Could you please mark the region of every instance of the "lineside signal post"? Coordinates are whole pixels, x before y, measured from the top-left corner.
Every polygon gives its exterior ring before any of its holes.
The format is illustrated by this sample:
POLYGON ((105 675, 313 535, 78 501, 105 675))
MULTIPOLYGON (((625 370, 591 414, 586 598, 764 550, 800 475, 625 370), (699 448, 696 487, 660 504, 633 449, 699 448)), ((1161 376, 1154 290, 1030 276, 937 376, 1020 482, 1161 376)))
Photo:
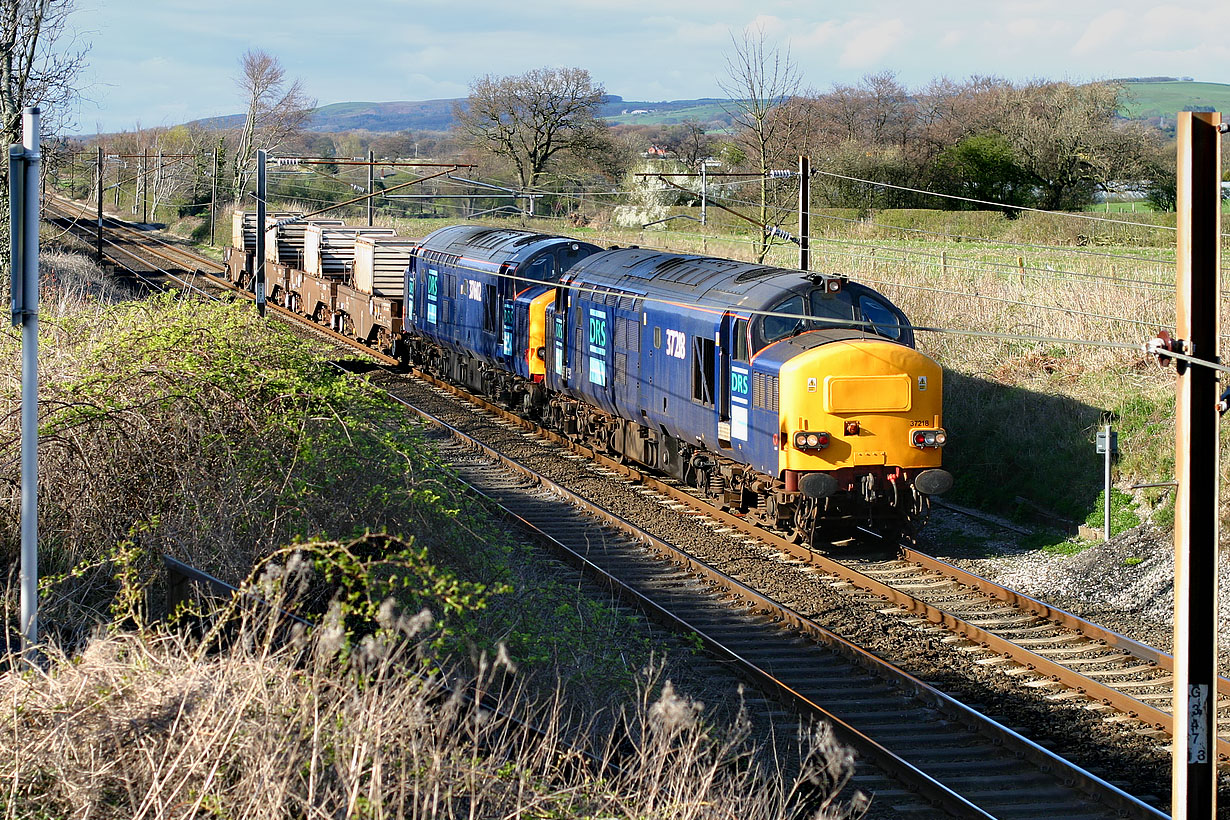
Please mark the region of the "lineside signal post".
POLYGON ((1174 665, 1172 790, 1172 817, 1176 820, 1213 820, 1217 806, 1216 704, 1217 682, 1218 496, 1219 428, 1217 371, 1203 363, 1218 364, 1220 240, 1220 114, 1183 112, 1178 115, 1177 194, 1177 298, 1176 345, 1191 357, 1189 366, 1179 369, 1176 406, 1176 457, 1174 665))
POLYGON ((1112 491, 1111 470, 1112 458, 1119 455, 1118 440, 1118 433, 1113 431, 1110 424, 1106 424, 1103 430, 1098 432, 1096 438, 1096 452, 1104 456, 1104 540, 1109 541, 1112 535, 1111 520, 1112 509, 1111 498, 1112 491))

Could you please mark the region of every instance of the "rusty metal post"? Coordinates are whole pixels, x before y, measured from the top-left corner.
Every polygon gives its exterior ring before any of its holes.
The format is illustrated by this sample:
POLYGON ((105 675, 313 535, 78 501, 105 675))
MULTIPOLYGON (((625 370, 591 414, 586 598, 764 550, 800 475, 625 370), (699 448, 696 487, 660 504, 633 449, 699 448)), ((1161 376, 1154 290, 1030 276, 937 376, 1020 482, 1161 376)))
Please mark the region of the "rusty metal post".
MULTIPOLYGON (((1217 792, 1216 719, 1217 645, 1219 416, 1217 372, 1198 363, 1179 369, 1176 409, 1176 477, 1178 484, 1175 513, 1174 730, 1172 769, 1172 817, 1176 820, 1209 820, 1216 816, 1217 792)), ((1184 352, 1202 361, 1218 362, 1220 243, 1220 195, 1219 114, 1182 112, 1178 118, 1177 184, 1177 338, 1184 340, 1184 352)))
POLYGON ((799 269, 806 272, 810 267, 809 228, 810 214, 810 168, 809 157, 800 155, 799 160, 799 228, 798 232, 799 250, 799 269))

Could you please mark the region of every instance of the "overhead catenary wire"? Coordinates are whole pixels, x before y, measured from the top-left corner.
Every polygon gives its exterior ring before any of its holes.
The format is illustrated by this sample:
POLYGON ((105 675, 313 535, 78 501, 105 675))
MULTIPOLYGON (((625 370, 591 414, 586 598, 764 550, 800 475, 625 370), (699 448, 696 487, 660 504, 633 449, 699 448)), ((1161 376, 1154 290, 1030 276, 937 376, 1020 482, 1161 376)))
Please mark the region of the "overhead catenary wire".
POLYGON ((871 180, 825 171, 813 170, 813 174, 914 193, 985 205, 1008 210, 1025 211, 1111 224, 1116 224, 1175 232, 1177 229, 1171 226, 1155 225, 1128 220, 1120 220, 1083 213, 1066 211, 1057 211, 991 201, 951 194, 942 193, 871 180))
MULTIPOLYGON (((1042 268, 1005 262, 986 262, 971 264, 969 259, 962 257, 947 257, 945 253, 911 247, 897 247, 824 237, 812 235, 809 239, 814 251, 818 251, 820 243, 851 246, 876 251, 881 250, 904 257, 898 260, 902 265, 908 262, 907 256, 921 256, 933 259, 946 259, 944 267, 999 277, 1024 273, 1035 279, 1046 279, 1063 282, 1073 279, 1093 280, 1131 289, 1163 291, 1173 289, 1173 284, 1155 280, 1123 278, 1063 269, 1042 268)), ((838 255, 866 261, 893 262, 891 258, 864 254, 836 253, 829 251, 829 255, 838 255)), ((667 229, 661 232, 691 238, 716 239, 705 234, 667 229)), ((724 236, 715 238, 721 242, 752 244, 752 240, 724 236)))
MULTIPOLYGON (((1048 210, 931 191, 870 180, 813 169, 812 175, 830 176, 866 184, 990 206, 1001 209, 1027 211, 1063 217, 1077 218, 1100 222, 1138 227, 1149 229, 1153 228, 1174 231, 1173 227, 1128 220, 1119 220, 1076 212, 1048 210)), ((652 176, 662 178, 669 176, 698 176, 691 173, 662 172, 651 174, 638 174, 638 176, 652 176)), ((768 208, 793 214, 793 209, 771 203, 764 203, 768 208)), ((741 180, 730 182, 718 183, 708 187, 713 188, 743 184, 751 180, 741 180)), ((961 236, 962 239, 980 241, 997 244, 1006 244, 990 238, 970 237, 961 236)), ((1052 247, 1057 251, 1079 253, 1079 249, 1067 249, 1056 246, 1036 246, 1045 248, 1052 247)), ((669 182, 669 180, 663 179, 668 184, 694 194, 700 193, 669 182)), ((783 179, 798 175, 791 172, 786 176, 772 178, 783 179)), ((1125 255, 1124 260, 1135 260, 1139 258, 1125 255)), ((744 200, 743 204, 753 204, 759 206, 760 204, 744 200)), ((903 230, 923 231, 921 229, 899 228, 903 230)), ((877 225, 879 227, 892 228, 896 226, 877 225)), ((935 232, 939 235, 950 236, 954 235, 935 232)), ((843 219, 839 217, 828 217, 835 219, 843 219)))
MULTIPOLYGON (((965 328, 909 324, 909 328, 915 332, 1012 342, 1058 345, 1066 345, 1135 352, 1144 356, 1157 353, 1149 347, 1152 339, 1141 342, 1124 342, 1111 340, 1013 333, 965 328)), ((667 306, 675 310, 697 311, 707 313, 721 312, 744 317, 773 317, 841 327, 860 327, 877 336, 876 328, 886 324, 852 319, 842 319, 737 307, 719 308, 713 306, 693 305, 665 298, 632 293, 623 294, 649 303, 667 306)), ((453 266, 462 270, 470 270, 528 285, 562 288, 577 293, 607 296, 611 292, 608 288, 589 286, 574 283, 550 282, 519 276, 514 272, 498 272, 455 262, 453 266)), ((1230 366, 1175 352, 1165 352, 1164 356, 1230 374, 1230 366)))

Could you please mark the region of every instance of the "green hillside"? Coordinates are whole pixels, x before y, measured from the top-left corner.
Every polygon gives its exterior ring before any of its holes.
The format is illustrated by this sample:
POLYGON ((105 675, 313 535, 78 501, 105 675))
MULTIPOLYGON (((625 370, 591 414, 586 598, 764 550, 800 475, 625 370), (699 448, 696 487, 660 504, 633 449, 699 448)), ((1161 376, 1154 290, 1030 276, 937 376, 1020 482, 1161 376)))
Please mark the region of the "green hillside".
POLYGON ((1178 111, 1210 110, 1230 113, 1230 84, 1175 80, 1158 82, 1126 82, 1126 104, 1120 113, 1129 118, 1173 117, 1178 111))
POLYGON ((599 113, 610 125, 665 125, 682 123, 689 120, 723 127, 729 124, 730 116, 723 106, 730 106, 729 101, 713 99, 700 99, 662 102, 622 101, 604 103, 599 113))

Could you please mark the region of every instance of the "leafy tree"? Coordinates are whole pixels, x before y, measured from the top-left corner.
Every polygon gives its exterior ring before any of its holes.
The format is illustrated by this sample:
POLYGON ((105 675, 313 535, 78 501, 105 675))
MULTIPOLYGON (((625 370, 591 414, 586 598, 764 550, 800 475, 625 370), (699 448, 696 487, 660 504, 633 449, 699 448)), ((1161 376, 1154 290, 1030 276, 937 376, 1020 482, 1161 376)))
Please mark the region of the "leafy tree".
POLYGON ((247 99, 247 112, 240 136, 233 167, 232 197, 238 205, 255 172, 255 158, 259 150, 273 150, 296 133, 311 114, 316 102, 307 96, 299 80, 288 81, 280 61, 275 57, 261 50, 248 50, 241 59, 241 74, 236 81, 247 99))
POLYGON ((708 134, 702 124, 694 120, 687 120, 685 122, 667 127, 662 142, 662 147, 671 152, 689 169, 694 169, 700 161, 712 155, 715 149, 716 140, 708 134))
MULTIPOLYGON (((1030 191, 1026 173, 1018 164, 1012 147, 1004 137, 998 133, 988 132, 971 136, 944 150, 936 160, 936 170, 942 176, 939 186, 944 192, 980 200, 1018 205, 1028 204, 1030 191)), ((984 209, 986 205, 949 200, 944 207, 960 209, 984 209)))
POLYGON ((471 144, 483 146, 490 152, 509 161, 514 166, 521 187, 534 187, 548 170, 566 154, 584 160, 597 160, 610 144, 607 127, 596 115, 605 93, 602 86, 594 83, 588 71, 578 68, 539 68, 518 76, 497 77, 487 75, 473 81, 468 99, 454 109, 458 129, 471 144))

